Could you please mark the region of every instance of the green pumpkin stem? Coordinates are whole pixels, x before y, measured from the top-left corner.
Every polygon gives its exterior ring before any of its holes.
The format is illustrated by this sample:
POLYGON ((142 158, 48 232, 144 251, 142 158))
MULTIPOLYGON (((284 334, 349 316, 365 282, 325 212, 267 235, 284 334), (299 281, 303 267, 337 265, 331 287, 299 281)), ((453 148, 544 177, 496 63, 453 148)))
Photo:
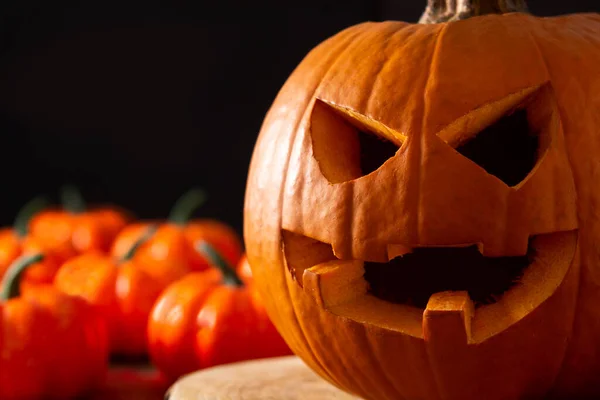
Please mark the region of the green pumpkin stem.
POLYGON ((61 202, 64 209, 71 213, 76 214, 82 213, 86 211, 87 207, 85 200, 77 187, 73 185, 66 185, 61 188, 60 193, 61 202))
POLYGON ((131 260, 139 248, 152 237, 158 228, 158 225, 150 225, 147 229, 132 245, 122 257, 119 261, 119 263, 123 263, 131 260))
POLYGON ((20 296, 20 284, 24 273, 30 265, 40 262, 44 259, 44 255, 39 253, 37 254, 21 256, 12 263, 6 272, 0 284, 0 302, 8 300, 20 296))
POLYGON ((23 238, 28 234, 29 224, 33 216, 45 208, 49 205, 49 201, 47 197, 40 196, 33 199, 26 203, 18 212, 13 224, 13 228, 18 237, 23 238))
POLYGON ((220 270, 223 276, 223 284, 236 287, 243 287, 244 283, 240 278, 233 267, 232 268, 226 260, 209 244, 205 241, 201 240, 196 242, 194 247, 200 254, 204 255, 213 266, 220 270))
POLYGON ((501 14, 514 12, 529 13, 528 8, 525 0, 427 0, 427 6, 425 11, 421 17, 418 23, 440 23, 460 20, 488 14, 501 14))
POLYGON ((192 189, 182 195, 175 203, 169 215, 168 220, 172 223, 179 225, 184 225, 189 221, 193 214, 199 207, 205 203, 207 196, 203 190, 195 188, 197 189, 192 189))

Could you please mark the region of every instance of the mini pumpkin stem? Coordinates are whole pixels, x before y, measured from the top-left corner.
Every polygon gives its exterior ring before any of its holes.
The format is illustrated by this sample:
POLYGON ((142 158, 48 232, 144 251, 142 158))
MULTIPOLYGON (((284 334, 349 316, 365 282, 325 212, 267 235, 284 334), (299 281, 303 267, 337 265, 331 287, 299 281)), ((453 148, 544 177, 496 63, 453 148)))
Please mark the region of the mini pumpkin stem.
POLYGON ((123 263, 131 260, 139 248, 152 237, 158 228, 158 225, 151 225, 132 245, 124 255, 120 258, 119 263, 123 263))
POLYGON ((29 224, 32 217, 37 213, 45 208, 49 205, 49 201, 47 197, 40 196, 33 199, 26 203, 18 212, 13 224, 13 228, 18 237, 23 238, 28 234, 29 224))
POLYGON ((86 211, 87 207, 86 203, 81 193, 78 188, 73 185, 66 185, 61 188, 60 193, 61 202, 64 209, 71 213, 76 214, 82 213, 86 211))
POLYGON ((207 195, 202 189, 191 189, 180 197, 175 203, 169 215, 168 220, 173 223, 179 225, 185 225, 191 217, 194 211, 198 209, 206 201, 207 195))
POLYGON ((426 9, 418 22, 423 24, 432 23, 439 23, 466 19, 487 14, 499 14, 515 12, 528 13, 528 8, 525 0, 428 0, 426 9))
POLYGON ((200 240, 195 243, 195 249, 207 258, 212 265, 220 270, 223 276, 223 284, 238 287, 243 287, 244 283, 240 278, 233 267, 230 266, 214 247, 205 241, 200 240))
POLYGON ((20 283, 24 273, 30 265, 40 262, 44 259, 44 255, 40 253, 30 255, 25 255, 20 257, 12 263, 6 272, 0 284, 0 302, 8 300, 20 296, 20 283))

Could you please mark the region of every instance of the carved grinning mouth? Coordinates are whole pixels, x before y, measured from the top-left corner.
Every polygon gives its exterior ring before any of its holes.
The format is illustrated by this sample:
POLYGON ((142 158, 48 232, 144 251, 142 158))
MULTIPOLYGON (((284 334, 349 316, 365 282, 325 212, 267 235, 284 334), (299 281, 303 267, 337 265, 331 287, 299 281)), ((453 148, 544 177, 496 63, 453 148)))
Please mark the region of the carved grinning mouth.
MULTIPOLYGON (((404 247, 404 253, 385 263, 360 260, 345 260, 350 263, 362 262, 363 278, 368 287, 366 292, 388 302, 424 308, 432 294, 448 291, 466 291, 476 307, 496 302, 505 292, 518 283, 524 271, 536 257, 536 236, 529 241, 528 253, 522 256, 500 257, 489 257, 483 256, 476 245, 459 247, 420 247, 412 249, 404 247)), ((333 265, 345 262, 335 256, 331 246, 313 239, 284 230, 284 249, 288 267, 301 286, 304 271, 320 265, 333 265)))
POLYGON ((559 270, 563 267, 565 272, 573 256, 575 231, 536 235, 530 239, 527 253, 523 256, 495 257, 483 256, 476 245, 457 247, 420 247, 412 249, 405 246, 402 254, 385 263, 362 260, 340 260, 334 254, 331 245, 285 230, 282 232, 284 257, 289 271, 300 286, 313 285, 318 281, 321 300, 325 305, 334 306, 354 301, 364 295, 382 300, 388 303, 405 305, 420 309, 425 309, 431 297, 442 292, 465 292, 476 308, 495 303, 515 287, 522 285, 524 277, 551 275, 551 268, 559 270), (552 266, 559 263, 561 267, 552 266))
POLYGON ((531 263, 535 256, 535 248, 531 244, 533 238, 529 245, 527 254, 523 256, 503 257, 486 257, 481 254, 476 246, 460 247, 432 247, 416 248, 410 253, 397 257, 386 263, 364 262, 364 278, 369 285, 369 293, 381 299, 395 303, 411 305, 424 309, 430 297, 435 293, 447 291, 466 291, 476 307, 496 302, 502 294, 518 283, 524 271, 531 263))

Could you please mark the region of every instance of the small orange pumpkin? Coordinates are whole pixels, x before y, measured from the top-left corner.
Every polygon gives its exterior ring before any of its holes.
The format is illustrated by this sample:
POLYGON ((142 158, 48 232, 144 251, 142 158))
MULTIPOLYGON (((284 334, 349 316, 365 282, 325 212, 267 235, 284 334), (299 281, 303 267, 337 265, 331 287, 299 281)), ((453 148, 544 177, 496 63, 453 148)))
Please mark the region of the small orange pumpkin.
POLYGON ((30 235, 54 248, 71 248, 74 253, 79 254, 89 251, 95 251, 108 252, 117 234, 124 228, 131 218, 124 210, 108 206, 88 208, 80 192, 74 186, 66 186, 61 189, 62 209, 49 209, 36 215, 31 219, 29 227, 30 235))
POLYGON ((189 270, 177 265, 159 264, 148 264, 138 258, 137 252, 143 249, 146 243, 155 232, 157 227, 150 226, 139 240, 132 245, 128 252, 118 259, 99 252, 90 252, 74 257, 61 266, 56 275, 54 285, 60 290, 70 295, 82 297, 101 311, 109 330, 111 353, 128 356, 143 356, 147 351, 146 328, 149 314, 156 299, 167 285, 187 274, 189 270))
POLYGON ((210 260, 215 268, 190 274, 168 286, 157 300, 152 310, 148 324, 149 353, 154 365, 172 379, 195 370, 221 364, 244 360, 279 356, 291 354, 290 350, 268 318, 260 297, 254 287, 243 282, 232 267, 224 260, 210 244, 200 241, 197 245, 197 250, 210 260))
POLYGON ((344 30, 312 50, 289 77, 265 118, 250 165, 245 204, 244 238, 255 284, 259 287, 273 321, 295 353, 325 379, 366 399, 484 399, 600 398, 600 259, 597 242, 600 237, 598 138, 600 107, 600 15, 588 13, 541 19, 523 12, 467 17, 480 12, 522 11, 523 1, 431 1, 423 24, 397 22, 365 23, 344 30))
POLYGON ((44 253, 44 260, 33 267, 28 268, 26 274, 29 278, 24 279, 23 282, 27 281, 31 282, 35 281, 39 283, 49 283, 53 280, 53 275, 60 265, 64 261, 75 254, 71 246, 55 246, 51 243, 43 241, 29 234, 29 223, 33 216, 40 212, 48 206, 47 198, 41 197, 33 199, 24 205, 17 215, 12 228, 5 228, 0 230, 0 277, 2 277, 14 260, 23 254, 44 253))
POLYGON ((39 197, 31 200, 22 207, 18 212, 12 227, 0 229, 0 278, 12 263, 15 260, 22 254, 23 248, 23 242, 28 234, 28 228, 29 222, 32 216, 46 207, 48 202, 44 197, 39 197))
POLYGON ((166 221, 142 222, 136 222, 126 227, 118 236, 113 244, 111 252, 114 257, 121 257, 127 250, 142 234, 149 224, 157 224, 158 228, 155 234, 138 254, 139 258, 157 262, 181 265, 195 271, 207 269, 209 264, 205 257, 194 250, 193 243, 198 240, 206 240, 218 249, 230 264, 235 264, 239 261, 242 251, 241 239, 233 229, 220 221, 209 219, 191 219, 194 212, 206 199, 205 193, 198 189, 192 189, 180 197, 174 205, 166 221))
POLYGON ((106 327, 98 314, 84 300, 61 293, 50 285, 39 286, 20 293, 20 279, 31 265, 42 262, 43 256, 39 254, 20 257, 13 263, 2 281, 0 289, 0 398, 4 400, 67 399, 79 397, 94 392, 104 381, 108 367, 108 344, 106 327))

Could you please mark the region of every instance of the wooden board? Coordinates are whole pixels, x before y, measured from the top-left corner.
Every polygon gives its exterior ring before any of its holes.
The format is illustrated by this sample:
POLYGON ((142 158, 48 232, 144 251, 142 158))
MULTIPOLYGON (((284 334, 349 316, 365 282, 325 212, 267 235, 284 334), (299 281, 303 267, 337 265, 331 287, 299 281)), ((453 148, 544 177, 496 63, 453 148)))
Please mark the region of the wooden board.
POLYGON ((350 395, 336 388, 310 370, 298 357, 290 356, 231 364, 199 371, 183 377, 173 384, 164 399, 173 400, 297 400, 303 399, 310 400, 358 400, 358 398, 350 395))

